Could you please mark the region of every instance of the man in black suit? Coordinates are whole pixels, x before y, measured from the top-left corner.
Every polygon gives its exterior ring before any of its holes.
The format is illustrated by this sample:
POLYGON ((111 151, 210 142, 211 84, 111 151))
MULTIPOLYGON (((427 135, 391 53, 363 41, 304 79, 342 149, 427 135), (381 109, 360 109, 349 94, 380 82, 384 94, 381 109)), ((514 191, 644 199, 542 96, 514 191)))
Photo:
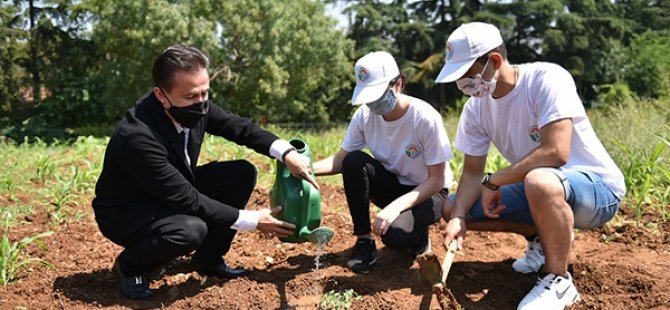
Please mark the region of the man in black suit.
POLYGON ((225 111, 208 100, 209 85, 208 58, 198 49, 182 45, 176 45, 168 48, 159 55, 153 65, 154 89, 141 97, 133 108, 129 109, 116 128, 107 146, 102 171, 96 186, 96 196, 92 203, 99 228, 104 236, 124 248, 115 260, 113 271, 119 277, 121 293, 128 298, 139 299, 152 296, 146 273, 159 267, 176 257, 194 252, 190 264, 201 273, 222 278, 235 278, 249 273, 246 269, 229 267, 222 258, 228 251, 236 232, 256 229, 282 237, 292 234, 295 225, 277 220, 271 215, 280 210, 265 209, 254 211, 244 210, 256 182, 256 169, 250 162, 243 160, 209 163, 197 167, 201 145, 205 132, 251 148, 256 152, 282 160, 295 176, 301 177, 318 187, 311 175, 308 159, 295 151, 288 142, 261 128, 247 119, 225 111))

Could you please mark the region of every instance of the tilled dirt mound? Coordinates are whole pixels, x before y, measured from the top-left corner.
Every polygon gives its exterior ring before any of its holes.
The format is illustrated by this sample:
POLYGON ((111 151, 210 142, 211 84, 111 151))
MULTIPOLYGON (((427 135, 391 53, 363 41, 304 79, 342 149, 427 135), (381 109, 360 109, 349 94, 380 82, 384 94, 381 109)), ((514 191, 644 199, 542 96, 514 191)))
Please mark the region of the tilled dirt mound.
MULTIPOLYGON (((257 232, 238 234, 226 261, 233 266, 243 266, 254 269, 248 277, 227 281, 203 277, 189 269, 187 257, 175 260, 166 266, 164 274, 155 274, 151 286, 157 294, 148 300, 132 301, 122 298, 110 268, 120 248, 107 240, 100 234, 92 217, 58 226, 50 226, 48 214, 34 214, 28 219, 32 223, 13 227, 11 233, 12 241, 48 230, 55 230, 55 234, 45 239, 46 251, 41 253, 34 245, 29 248, 32 254, 52 262, 55 268, 37 266, 6 288, 0 288, 0 308, 55 309, 126 308, 205 309, 314 309, 325 292, 353 290, 361 297, 353 302, 352 309, 431 309, 431 285, 420 278, 417 265, 408 253, 390 250, 377 243, 379 250, 377 264, 369 274, 359 275, 347 270, 346 265, 354 239, 342 188, 322 187, 323 210, 323 224, 334 229, 337 233, 320 258, 320 269, 315 271, 315 247, 309 243, 299 244, 284 243, 257 232)), ((570 268, 583 299, 573 309, 670 309, 670 226, 666 222, 653 231, 630 224, 577 233, 574 243, 570 268)), ((511 267, 513 259, 523 254, 526 242, 523 238, 510 234, 468 232, 463 255, 457 255, 449 275, 448 287, 465 309, 516 309, 517 304, 535 283, 536 275, 524 275, 514 272, 511 267)), ((433 250, 440 258, 445 253, 440 232, 445 223, 433 225, 431 232, 433 250)), ((249 207, 254 209, 268 206, 266 190, 256 190, 249 207)), ((86 205, 81 210, 90 211, 86 205)))

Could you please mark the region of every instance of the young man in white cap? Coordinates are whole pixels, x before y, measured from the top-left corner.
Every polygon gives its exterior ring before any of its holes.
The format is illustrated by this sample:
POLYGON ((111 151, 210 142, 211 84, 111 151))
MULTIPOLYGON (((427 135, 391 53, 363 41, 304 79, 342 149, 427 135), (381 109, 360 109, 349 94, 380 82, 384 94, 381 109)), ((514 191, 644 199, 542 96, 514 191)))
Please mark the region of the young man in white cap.
POLYGON ((329 175, 342 173, 346 197, 354 226, 353 233, 357 238, 348 266, 355 272, 367 273, 376 260, 376 247, 371 232, 379 235, 386 246, 394 250, 408 249, 414 256, 430 250, 428 227, 441 219, 441 205, 448 195, 448 189, 452 183, 452 174, 447 161, 452 158, 449 140, 439 113, 425 101, 403 94, 405 81, 394 59, 388 52, 370 52, 355 63, 356 86, 352 98, 352 104, 360 106, 352 117, 340 150, 335 155, 314 163, 315 175, 329 175), (383 209, 374 216, 373 225, 370 222, 370 202, 383 209), (361 150, 368 148, 372 156, 361 150))
POLYGON ((474 22, 461 25, 448 38, 445 64, 436 81, 440 83, 456 82, 459 89, 471 97, 464 107, 459 122, 455 146, 465 154, 462 174, 456 194, 444 203, 443 214, 448 223, 445 234, 445 246, 455 239, 461 247, 467 226, 475 230, 515 232, 523 235, 530 241, 525 255, 513 262, 513 268, 521 273, 541 272, 537 284, 520 303, 518 309, 563 309, 580 299, 567 268, 573 228, 588 229, 602 225, 613 217, 625 192, 623 175, 599 141, 587 117, 570 73, 558 65, 541 62, 510 66, 506 57, 506 49, 498 29, 491 24, 474 22), (486 158, 491 142, 511 164, 501 170, 485 173, 486 158))

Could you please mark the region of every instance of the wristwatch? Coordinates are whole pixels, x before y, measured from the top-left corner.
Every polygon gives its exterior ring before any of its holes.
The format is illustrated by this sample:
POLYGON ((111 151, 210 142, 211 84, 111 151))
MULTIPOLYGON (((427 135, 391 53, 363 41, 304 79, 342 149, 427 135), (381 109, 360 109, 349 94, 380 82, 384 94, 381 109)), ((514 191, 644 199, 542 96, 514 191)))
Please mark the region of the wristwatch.
POLYGON ((293 151, 297 151, 298 150, 294 147, 292 147, 288 149, 282 154, 281 158, 281 162, 284 163, 285 163, 285 158, 289 153, 293 151))
POLYGON ((500 186, 497 185, 490 182, 490 179, 492 175, 492 173, 486 173, 483 178, 481 182, 482 185, 493 191, 497 191, 498 190, 500 186))

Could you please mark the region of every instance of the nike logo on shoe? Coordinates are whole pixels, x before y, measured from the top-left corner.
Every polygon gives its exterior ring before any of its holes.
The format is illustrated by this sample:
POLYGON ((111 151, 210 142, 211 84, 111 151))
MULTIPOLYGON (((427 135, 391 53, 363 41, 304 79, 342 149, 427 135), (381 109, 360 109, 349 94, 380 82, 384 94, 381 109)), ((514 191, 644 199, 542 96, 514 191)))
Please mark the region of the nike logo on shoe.
POLYGON ((567 291, 569 290, 570 286, 567 286, 563 292, 558 292, 560 291, 556 290, 556 296, 559 300, 563 298, 567 291))

